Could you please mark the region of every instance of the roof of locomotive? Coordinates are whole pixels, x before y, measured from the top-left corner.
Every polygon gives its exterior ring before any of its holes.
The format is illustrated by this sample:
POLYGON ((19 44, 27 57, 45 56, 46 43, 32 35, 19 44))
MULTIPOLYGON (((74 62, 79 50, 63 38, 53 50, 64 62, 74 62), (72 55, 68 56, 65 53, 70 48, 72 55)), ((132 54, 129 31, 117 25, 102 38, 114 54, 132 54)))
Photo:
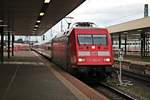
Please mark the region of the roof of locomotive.
POLYGON ((95 28, 91 27, 90 28, 88 27, 75 27, 73 28, 72 28, 65 32, 63 34, 56 37, 52 39, 52 41, 57 40, 55 41, 60 40, 61 40, 61 38, 67 37, 71 35, 72 31, 74 30, 87 29, 92 29, 103 30, 107 30, 107 32, 108 32, 107 28, 103 28, 93 27, 95 28))
POLYGON ((91 22, 77 22, 73 24, 69 31, 72 31, 74 29, 106 29, 107 31, 107 28, 102 27, 104 28, 100 27, 98 27, 95 23, 91 22))
POLYGON ((91 28, 92 27, 97 27, 97 25, 95 23, 91 22, 77 22, 73 24, 72 24, 71 28, 80 27, 80 28, 82 27, 86 28, 85 27, 91 28))
POLYGON ((84 29, 82 30, 86 29, 89 30, 87 29, 92 30, 106 30, 108 33, 108 29, 106 28, 94 27, 89 27, 91 28, 87 27, 75 27, 69 30, 70 31, 65 32, 63 36, 69 36, 73 30, 80 30, 84 29))
POLYGON ((54 38, 57 38, 65 36, 69 36, 71 34, 72 30, 79 29, 106 29, 107 31, 107 28, 103 28, 97 27, 97 25, 95 23, 91 22, 77 22, 73 24, 72 24, 71 28, 70 28, 66 31, 62 33, 64 34, 58 35, 54 38))

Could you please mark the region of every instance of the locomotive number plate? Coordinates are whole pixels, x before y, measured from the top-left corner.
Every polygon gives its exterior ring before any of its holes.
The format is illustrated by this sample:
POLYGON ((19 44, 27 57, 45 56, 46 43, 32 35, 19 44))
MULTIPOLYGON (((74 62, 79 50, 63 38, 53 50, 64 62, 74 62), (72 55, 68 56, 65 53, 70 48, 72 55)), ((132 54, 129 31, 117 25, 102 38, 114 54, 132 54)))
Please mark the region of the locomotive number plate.
POLYGON ((99 59, 94 58, 96 59, 87 59, 88 62, 101 62, 101 60, 99 59))
POLYGON ((92 59, 92 62, 100 62, 100 59, 92 59))
POLYGON ((91 56, 98 56, 98 52, 91 52, 91 56))

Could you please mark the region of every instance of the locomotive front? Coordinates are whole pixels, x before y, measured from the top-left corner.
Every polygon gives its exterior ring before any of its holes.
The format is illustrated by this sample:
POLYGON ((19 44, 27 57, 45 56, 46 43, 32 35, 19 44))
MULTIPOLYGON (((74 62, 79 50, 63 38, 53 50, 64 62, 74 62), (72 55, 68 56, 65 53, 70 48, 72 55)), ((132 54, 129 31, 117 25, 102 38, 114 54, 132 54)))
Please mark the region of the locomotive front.
POLYGON ((92 75, 91 72, 94 75, 101 76, 104 78, 105 78, 106 68, 111 69, 111 67, 114 61, 112 51, 112 47, 111 38, 109 32, 104 28, 100 28, 92 27, 93 23, 78 23, 77 22, 76 27, 71 28, 69 31, 64 34, 64 36, 53 39, 52 46, 52 61, 56 62, 58 64, 63 68, 69 72, 73 73, 80 72, 86 73, 92 75))
POLYGON ((103 28, 84 27, 78 27, 74 29, 75 38, 76 42, 76 64, 79 65, 96 65, 94 66, 90 66, 93 67, 110 66, 112 65, 114 61, 112 51, 112 46, 110 34, 108 33, 107 29, 103 28))

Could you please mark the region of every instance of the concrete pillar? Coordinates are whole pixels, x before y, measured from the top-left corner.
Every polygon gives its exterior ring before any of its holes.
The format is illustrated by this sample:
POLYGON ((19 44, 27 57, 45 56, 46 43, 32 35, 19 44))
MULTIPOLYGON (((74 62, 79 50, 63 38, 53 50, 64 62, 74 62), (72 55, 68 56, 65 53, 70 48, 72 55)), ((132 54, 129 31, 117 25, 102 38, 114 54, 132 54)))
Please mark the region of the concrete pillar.
POLYGON ((10 58, 10 32, 8 32, 8 58, 10 58))
POLYGON ((113 41, 113 34, 111 34, 111 36, 112 46, 114 44, 113 41))
POLYGON ((118 42, 119 40, 119 49, 121 49, 121 43, 122 45, 121 40, 121 33, 119 33, 118 42))
POLYGON ((124 43, 125 47, 125 57, 127 53, 127 34, 125 34, 125 45, 124 43))
POLYGON ((12 35, 12 56, 14 56, 14 42, 15 38, 13 34, 12 35))
POLYGON ((61 20, 61 32, 63 32, 63 20, 61 20))
POLYGON ((145 32, 143 31, 141 31, 141 57, 144 57, 145 55, 145 32))
POLYGON ((0 31, 1 37, 1 41, 0 54, 0 62, 3 63, 4 59, 4 39, 3 26, 0 26, 0 31))

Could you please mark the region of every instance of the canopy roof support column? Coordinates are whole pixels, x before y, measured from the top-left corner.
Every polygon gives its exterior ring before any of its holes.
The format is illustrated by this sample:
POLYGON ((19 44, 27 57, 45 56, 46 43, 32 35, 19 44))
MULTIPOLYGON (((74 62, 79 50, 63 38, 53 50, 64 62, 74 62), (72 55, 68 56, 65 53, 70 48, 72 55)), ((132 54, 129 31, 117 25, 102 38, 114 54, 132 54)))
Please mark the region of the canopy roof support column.
POLYGON ((14 34, 12 34, 12 56, 14 56, 14 41, 15 39, 14 34))
POLYGON ((127 34, 125 34, 125 45, 124 43, 125 47, 125 57, 127 53, 127 34))
POLYGON ((119 40, 119 49, 121 49, 121 33, 119 33, 118 42, 119 40))
POLYGON ((144 57, 145 55, 145 32, 141 31, 141 57, 144 57))
POLYGON ((3 63, 4 59, 4 52, 3 54, 4 50, 4 39, 3 26, 0 26, 0 31, 1 37, 1 41, 0 54, 0 62, 3 63))
POLYGON ((10 58, 10 32, 8 32, 8 58, 10 58))

